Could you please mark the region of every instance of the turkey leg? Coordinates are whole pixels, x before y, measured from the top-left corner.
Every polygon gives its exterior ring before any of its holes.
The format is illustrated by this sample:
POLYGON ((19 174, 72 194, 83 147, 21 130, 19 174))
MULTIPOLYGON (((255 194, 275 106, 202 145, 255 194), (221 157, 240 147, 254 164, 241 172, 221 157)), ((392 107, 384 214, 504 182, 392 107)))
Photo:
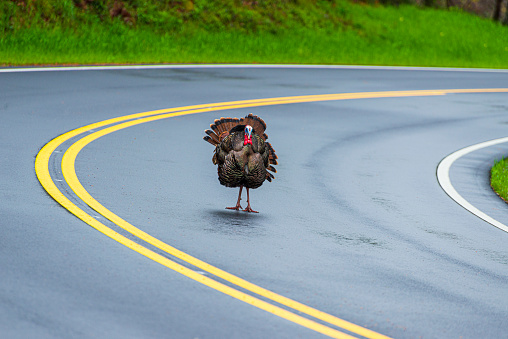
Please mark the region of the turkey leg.
MULTIPOLYGON (((234 207, 226 207, 226 209, 238 210, 242 208, 240 204, 242 190, 243 188, 243 186, 240 186, 238 199, 237 202, 236 206, 234 207)), ((248 193, 248 188, 247 191, 248 193)))
POLYGON ((243 210, 246 212, 248 212, 259 213, 259 212, 252 209, 250 205, 249 193, 249 189, 248 187, 246 188, 247 192, 247 198, 248 206, 243 210))

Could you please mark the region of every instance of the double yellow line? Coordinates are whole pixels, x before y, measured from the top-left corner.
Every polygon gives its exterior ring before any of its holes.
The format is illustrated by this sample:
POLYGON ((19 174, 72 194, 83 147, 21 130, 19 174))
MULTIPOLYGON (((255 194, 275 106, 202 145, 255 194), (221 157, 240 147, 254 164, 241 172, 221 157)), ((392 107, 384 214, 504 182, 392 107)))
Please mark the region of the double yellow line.
POLYGON ((61 161, 62 173, 67 184, 79 198, 98 213, 129 233, 157 248, 198 268, 239 287, 289 308, 341 329, 360 336, 373 339, 389 338, 383 335, 341 319, 265 289, 204 262, 157 239, 130 224, 104 207, 87 192, 78 180, 75 169, 76 157, 83 148, 96 139, 119 130, 144 123, 178 116, 215 111, 284 104, 336 100, 417 96, 433 96, 453 93, 508 92, 508 89, 485 89, 480 90, 407 91, 352 93, 288 97, 237 101, 189 106, 145 112, 106 120, 79 128, 66 133, 52 140, 41 149, 36 158, 35 169, 38 179, 46 191, 59 203, 69 211, 89 225, 118 242, 147 257, 196 281, 268 312, 333 338, 356 338, 350 335, 316 321, 304 317, 245 293, 198 273, 163 256, 131 240, 103 224, 73 203, 58 189, 50 175, 49 168, 50 157, 62 144, 87 132, 99 129, 80 138, 67 149, 61 161))

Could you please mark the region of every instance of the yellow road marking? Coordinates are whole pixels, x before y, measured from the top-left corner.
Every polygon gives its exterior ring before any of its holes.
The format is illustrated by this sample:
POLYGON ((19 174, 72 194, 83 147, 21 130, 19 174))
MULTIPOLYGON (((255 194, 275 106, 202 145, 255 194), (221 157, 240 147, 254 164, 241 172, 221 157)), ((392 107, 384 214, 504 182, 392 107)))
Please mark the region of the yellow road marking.
POLYGON ((73 203, 61 193, 52 180, 48 169, 49 159, 54 150, 63 142, 68 140, 65 134, 54 139, 43 147, 36 158, 35 167, 38 179, 46 190, 53 198, 70 212, 86 223, 102 233, 123 245, 175 271, 207 286, 266 311, 298 324, 333 338, 346 339, 356 338, 349 335, 323 325, 256 298, 202 275, 148 249, 114 231, 89 215, 73 203))
MULTIPOLYGON (((169 245, 133 226, 104 207, 87 192, 78 180, 75 170, 75 160, 81 149, 94 140, 113 132, 127 127, 153 120, 147 119, 132 121, 120 125, 116 125, 94 133, 87 136, 79 140, 75 143, 66 151, 62 160, 62 170, 65 180, 79 198, 97 212, 102 215, 115 224, 139 238, 152 245, 203 270, 232 283, 245 289, 311 316, 368 338, 389 338, 372 331, 364 328, 290 299, 258 286, 202 261, 169 245)), ((157 116, 156 120, 167 118, 167 116, 157 116)))
POLYGON ((144 123, 176 116, 206 112, 251 107, 332 100, 443 95, 451 93, 485 93, 508 92, 508 89, 464 89, 460 90, 436 90, 348 93, 274 98, 197 105, 146 112, 110 119, 73 130, 54 139, 41 150, 36 158, 35 169, 40 182, 49 194, 58 202, 72 213, 88 224, 115 240, 145 256, 163 265, 217 290, 296 323, 335 338, 353 338, 348 335, 255 298, 195 272, 164 257, 124 237, 93 218, 74 204, 61 193, 52 180, 48 169, 50 156, 62 143, 84 132, 114 124, 117 124, 81 138, 66 151, 62 160, 62 170, 66 182, 79 198, 93 209, 117 225, 139 238, 164 251, 218 277, 278 303, 367 338, 388 338, 388 337, 302 304, 253 284, 193 257, 149 235, 120 218, 96 201, 84 188, 78 180, 75 170, 75 160, 79 152, 91 142, 103 136, 125 128, 144 123))

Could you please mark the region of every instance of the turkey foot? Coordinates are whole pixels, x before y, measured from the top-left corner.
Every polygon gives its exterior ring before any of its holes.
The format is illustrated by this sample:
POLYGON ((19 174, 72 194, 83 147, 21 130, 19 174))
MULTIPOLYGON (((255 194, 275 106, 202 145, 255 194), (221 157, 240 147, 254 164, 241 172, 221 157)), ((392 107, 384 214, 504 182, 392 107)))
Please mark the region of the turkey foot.
POLYGON ((248 206, 242 211, 247 212, 260 213, 257 211, 253 210, 250 206, 250 205, 248 206))

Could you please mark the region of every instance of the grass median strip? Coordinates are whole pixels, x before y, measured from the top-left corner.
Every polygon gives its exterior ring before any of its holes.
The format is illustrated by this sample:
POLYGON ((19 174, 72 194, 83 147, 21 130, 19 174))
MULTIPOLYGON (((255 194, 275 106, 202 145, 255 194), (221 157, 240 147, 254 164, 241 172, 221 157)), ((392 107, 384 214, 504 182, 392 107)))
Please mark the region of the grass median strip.
POLYGON ((503 158, 503 159, 496 161, 494 165, 491 169, 491 185, 493 189, 504 201, 508 202, 508 158, 503 158))

